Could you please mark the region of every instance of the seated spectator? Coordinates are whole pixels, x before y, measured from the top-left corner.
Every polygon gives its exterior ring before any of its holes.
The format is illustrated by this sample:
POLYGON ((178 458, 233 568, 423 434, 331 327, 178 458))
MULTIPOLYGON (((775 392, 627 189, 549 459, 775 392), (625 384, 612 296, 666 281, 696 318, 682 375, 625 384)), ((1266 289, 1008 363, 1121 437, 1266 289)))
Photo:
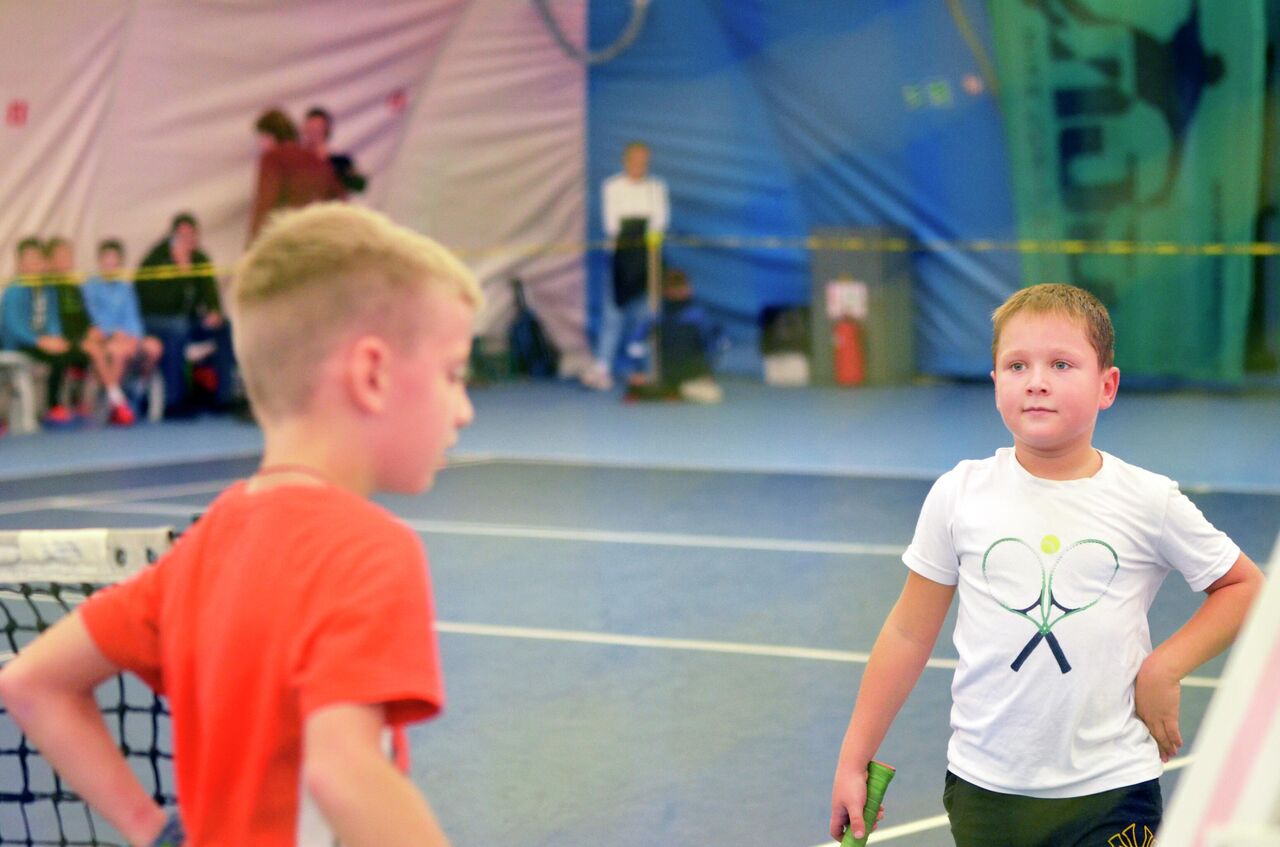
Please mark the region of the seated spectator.
POLYGON ((162 345, 159 339, 145 334, 136 292, 132 282, 122 276, 123 246, 119 240, 109 239, 101 242, 98 248, 98 272, 85 281, 81 291, 93 326, 101 335, 104 341, 106 374, 103 379, 111 409, 110 423, 127 427, 135 421, 134 412, 121 386, 127 377, 147 378, 153 372, 162 354, 162 345))
POLYGON ((664 384, 686 401, 701 403, 719 403, 724 393, 713 377, 711 361, 720 332, 703 307, 695 301, 692 288, 684 271, 672 268, 663 273, 663 309, 660 326, 661 367, 664 384))
POLYGON ((191 393, 187 378, 187 346, 201 343, 212 344, 211 358, 215 385, 213 389, 214 406, 223 410, 232 408, 235 395, 234 376, 235 363, 229 324, 222 312, 214 269, 207 255, 199 249, 199 231, 195 216, 185 212, 174 216, 168 235, 151 249, 142 262, 136 275, 135 288, 146 335, 156 337, 161 345, 160 369, 165 382, 165 417, 190 417, 198 410, 191 401, 191 393))
POLYGON ((17 263, 18 275, 5 289, 0 304, 0 341, 5 349, 19 351, 48 367, 45 424, 56 426, 74 424, 75 417, 70 408, 61 403, 62 388, 68 367, 87 367, 88 361, 83 352, 71 344, 62 334, 58 293, 55 287, 45 284, 46 261, 44 249, 39 239, 31 237, 20 240, 17 248, 17 263))
POLYGON ((259 136, 261 152, 257 185, 251 212, 249 240, 254 238, 272 211, 282 208, 296 208, 321 200, 345 199, 346 192, 329 161, 303 148, 298 142, 298 132, 292 121, 279 109, 273 109, 260 116, 254 126, 259 136))
MULTIPOLYGON (((44 247, 46 266, 46 281, 57 293, 62 335, 73 347, 82 350, 94 375, 108 395, 121 394, 118 379, 113 379, 108 362, 105 336, 92 322, 85 304, 81 288, 82 276, 76 269, 73 245, 68 239, 55 235, 47 241, 44 247)), ((76 385, 80 393, 79 414, 86 417, 93 413, 96 396, 85 377, 84 368, 73 365, 68 372, 76 375, 76 385)))

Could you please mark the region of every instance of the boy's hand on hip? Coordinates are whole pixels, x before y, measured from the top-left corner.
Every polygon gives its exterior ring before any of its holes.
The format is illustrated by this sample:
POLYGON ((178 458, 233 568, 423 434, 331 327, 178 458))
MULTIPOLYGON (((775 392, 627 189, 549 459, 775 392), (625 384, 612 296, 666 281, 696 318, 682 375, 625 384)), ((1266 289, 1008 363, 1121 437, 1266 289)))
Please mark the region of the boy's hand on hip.
POLYGON ((1140 669, 1135 682, 1135 706, 1138 717, 1142 720, 1157 743, 1162 761, 1166 762, 1177 754, 1183 743, 1179 728, 1180 682, 1176 676, 1165 671, 1149 656, 1140 669))

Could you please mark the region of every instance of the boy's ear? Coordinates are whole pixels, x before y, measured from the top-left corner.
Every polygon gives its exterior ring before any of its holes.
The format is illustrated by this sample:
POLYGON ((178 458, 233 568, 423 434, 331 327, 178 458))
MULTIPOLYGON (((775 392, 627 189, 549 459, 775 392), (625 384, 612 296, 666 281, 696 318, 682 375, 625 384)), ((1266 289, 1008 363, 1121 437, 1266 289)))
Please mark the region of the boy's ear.
POLYGON ((1102 390, 1099 405, 1099 410, 1104 410, 1110 407, 1114 402, 1117 395, 1120 376, 1120 371, 1118 367, 1112 366, 1103 375, 1102 390))
POLYGON ((368 414, 380 414, 386 407, 388 390, 390 385, 390 367, 391 351, 385 341, 377 336, 365 335, 355 340, 348 349, 344 371, 346 385, 349 396, 358 410, 368 414))

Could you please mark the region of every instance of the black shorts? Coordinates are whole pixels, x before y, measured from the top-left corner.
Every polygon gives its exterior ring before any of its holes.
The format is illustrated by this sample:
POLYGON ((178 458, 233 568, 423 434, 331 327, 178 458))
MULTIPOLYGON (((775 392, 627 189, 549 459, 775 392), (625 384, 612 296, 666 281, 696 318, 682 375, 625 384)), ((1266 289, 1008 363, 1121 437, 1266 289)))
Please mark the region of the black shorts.
POLYGON ((947 771, 943 798, 955 843, 959 847, 1125 847, 1152 847, 1162 816, 1163 804, 1159 780, 1153 780, 1100 793, 1072 798, 1048 799, 998 793, 974 785, 947 771))

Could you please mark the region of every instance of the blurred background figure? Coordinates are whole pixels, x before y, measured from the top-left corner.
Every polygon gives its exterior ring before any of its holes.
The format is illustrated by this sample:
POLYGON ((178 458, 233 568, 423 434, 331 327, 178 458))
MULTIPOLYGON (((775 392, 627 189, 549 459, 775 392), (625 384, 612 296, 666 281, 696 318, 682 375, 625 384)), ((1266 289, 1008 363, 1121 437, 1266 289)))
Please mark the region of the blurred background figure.
POLYGON ((234 404, 234 355, 232 350, 230 328, 222 309, 214 268, 208 256, 200 249, 198 221, 190 212, 182 212, 173 217, 168 235, 153 246, 139 266, 135 285, 146 334, 158 338, 162 346, 160 365, 165 384, 165 418, 190 418, 198 409, 193 399, 188 372, 188 358, 192 359, 192 374, 212 375, 201 377, 212 383, 203 385, 204 392, 210 395, 215 409, 230 410, 234 404), (198 365, 208 362, 209 370, 201 370, 198 365))
POLYGON ((362 193, 367 185, 367 177, 358 171, 353 156, 349 153, 337 153, 331 149, 329 143, 332 135, 333 119, 329 111, 319 106, 314 106, 307 111, 302 127, 302 143, 303 147, 330 164, 338 181, 347 192, 354 194, 362 193))
POLYGON ((339 181, 327 157, 323 158, 300 145, 298 131, 292 120, 279 109, 272 109, 259 116, 255 124, 261 152, 259 160, 257 184, 252 207, 249 234, 250 241, 254 238, 274 209, 301 207, 320 200, 345 199, 346 190, 339 181))
POLYGON ((584 385, 597 390, 607 390, 613 386, 613 373, 621 342, 629 338, 617 374, 624 378, 636 372, 644 352, 635 330, 652 320, 646 296, 649 259, 648 239, 661 237, 667 230, 670 214, 667 185, 664 181, 649 174, 650 150, 647 144, 635 140, 625 147, 622 158, 623 171, 606 179, 602 191, 605 234, 613 242, 612 285, 603 298, 595 366, 581 377, 584 385))

